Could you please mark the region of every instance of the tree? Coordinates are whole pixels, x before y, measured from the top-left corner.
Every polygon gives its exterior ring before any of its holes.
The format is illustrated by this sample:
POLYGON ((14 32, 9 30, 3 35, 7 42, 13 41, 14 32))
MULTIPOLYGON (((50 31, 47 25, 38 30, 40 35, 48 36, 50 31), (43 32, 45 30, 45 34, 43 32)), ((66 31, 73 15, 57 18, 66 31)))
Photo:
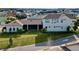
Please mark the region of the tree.
POLYGON ((18 19, 23 19, 27 17, 27 15, 25 14, 17 14, 16 17, 18 19))
POLYGON ((15 17, 9 16, 11 17, 7 17, 6 23, 10 23, 12 21, 16 20, 16 17, 15 17))
POLYGON ((44 32, 47 32, 47 28, 44 28, 40 31, 44 32))
POLYGON ((13 17, 11 16, 6 19, 8 20, 13 20, 11 21, 16 20, 16 17, 13 17))
POLYGON ((79 18, 77 16, 76 18, 76 22, 75 20, 73 29, 76 31, 76 30, 79 25, 79 18))
POLYGON ((73 28, 75 32, 78 26, 78 21, 76 22, 74 22, 74 27, 73 28))

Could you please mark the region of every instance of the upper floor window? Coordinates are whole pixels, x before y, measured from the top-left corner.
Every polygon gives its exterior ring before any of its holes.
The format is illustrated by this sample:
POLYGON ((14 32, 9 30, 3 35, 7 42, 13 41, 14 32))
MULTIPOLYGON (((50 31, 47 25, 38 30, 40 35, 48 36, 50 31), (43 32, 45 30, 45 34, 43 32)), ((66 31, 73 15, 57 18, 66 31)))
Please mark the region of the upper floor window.
POLYGON ((60 21, 57 19, 52 19, 52 23, 58 23, 60 21))
POLYGON ((49 20, 45 20, 45 23, 50 23, 50 21, 49 20))
POLYGON ((61 22, 62 23, 67 19, 62 19, 61 22))
POLYGON ((61 23, 63 23, 63 20, 61 20, 61 23))

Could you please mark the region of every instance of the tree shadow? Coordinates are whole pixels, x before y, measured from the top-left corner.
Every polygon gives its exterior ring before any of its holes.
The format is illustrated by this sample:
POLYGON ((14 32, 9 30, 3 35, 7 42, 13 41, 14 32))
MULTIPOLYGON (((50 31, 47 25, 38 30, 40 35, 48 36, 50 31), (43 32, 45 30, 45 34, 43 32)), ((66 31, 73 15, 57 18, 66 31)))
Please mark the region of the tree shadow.
POLYGON ((13 42, 12 37, 10 37, 8 46, 3 50, 6 51, 7 49, 12 47, 13 46, 13 42))

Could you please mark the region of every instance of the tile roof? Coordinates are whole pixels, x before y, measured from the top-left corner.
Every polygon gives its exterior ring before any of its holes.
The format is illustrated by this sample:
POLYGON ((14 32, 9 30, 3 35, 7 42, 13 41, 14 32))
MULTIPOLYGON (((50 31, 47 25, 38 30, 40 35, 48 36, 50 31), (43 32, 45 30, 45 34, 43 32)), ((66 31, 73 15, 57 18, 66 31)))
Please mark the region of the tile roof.
POLYGON ((70 18, 73 19, 74 19, 74 15, 73 14, 69 14, 63 13, 65 14, 61 13, 51 13, 47 15, 44 19, 49 19, 53 18, 58 19, 61 15, 65 15, 70 18))
POLYGON ((31 25, 35 25, 38 24, 36 25, 42 24, 41 19, 36 19, 38 20, 32 19, 24 19, 19 21, 23 24, 31 25))
POLYGON ((44 19, 48 19, 55 18, 55 19, 60 17, 62 15, 59 13, 60 14, 56 13, 51 13, 47 15, 44 19))
POLYGON ((34 19, 35 20, 31 19, 33 20, 30 19, 26 20, 28 19, 23 19, 21 20, 16 20, 15 22, 7 24, 1 25, 0 26, 4 27, 5 26, 12 26, 10 27, 19 26, 23 26, 24 24, 29 25, 41 25, 42 24, 41 19, 36 20, 34 19))

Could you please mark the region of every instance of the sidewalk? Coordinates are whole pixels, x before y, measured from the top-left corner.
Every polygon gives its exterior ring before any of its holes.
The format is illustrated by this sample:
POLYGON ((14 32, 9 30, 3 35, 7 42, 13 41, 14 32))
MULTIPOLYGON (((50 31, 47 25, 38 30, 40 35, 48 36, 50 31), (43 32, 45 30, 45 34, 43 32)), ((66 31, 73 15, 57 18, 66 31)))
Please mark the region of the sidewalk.
POLYGON ((59 46, 54 46, 52 47, 45 48, 41 50, 39 51, 65 51, 59 46))

